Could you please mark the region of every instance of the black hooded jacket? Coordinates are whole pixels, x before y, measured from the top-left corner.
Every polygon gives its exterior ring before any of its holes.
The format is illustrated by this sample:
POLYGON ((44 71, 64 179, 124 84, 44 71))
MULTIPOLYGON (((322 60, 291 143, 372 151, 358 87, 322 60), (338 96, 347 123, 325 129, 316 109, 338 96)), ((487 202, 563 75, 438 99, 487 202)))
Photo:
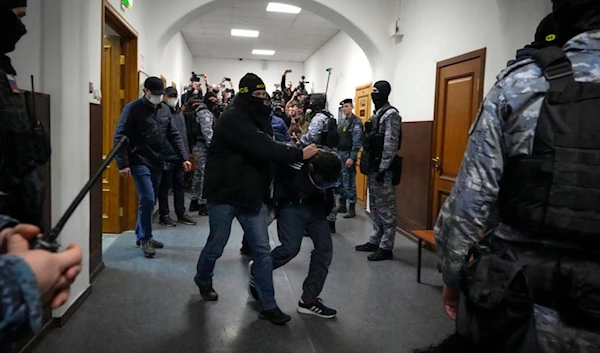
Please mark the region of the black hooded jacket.
POLYGON ((269 115, 262 116, 256 112, 249 102, 249 97, 240 95, 234 101, 220 117, 215 126, 213 139, 208 151, 203 195, 209 203, 224 204, 240 207, 249 211, 258 211, 269 195, 269 162, 290 163, 304 160, 302 150, 276 142, 273 138, 269 115))

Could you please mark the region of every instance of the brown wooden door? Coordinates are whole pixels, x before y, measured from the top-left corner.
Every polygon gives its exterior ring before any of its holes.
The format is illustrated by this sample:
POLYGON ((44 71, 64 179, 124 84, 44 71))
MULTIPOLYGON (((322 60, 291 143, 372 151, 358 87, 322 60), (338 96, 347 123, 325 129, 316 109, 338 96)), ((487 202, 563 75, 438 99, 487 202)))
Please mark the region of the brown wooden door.
MULTIPOLYGON (((113 137, 120 114, 121 110, 121 47, 120 38, 115 36, 105 36, 104 43, 102 76, 103 134, 102 150, 103 160, 108 155, 113 147, 113 137)), ((102 179, 102 233, 109 233, 118 234, 122 232, 120 217, 121 204, 120 197, 121 180, 116 163, 114 160, 103 174, 102 179)))
POLYGON ((440 209, 452 190, 460 167, 469 137, 469 130, 476 116, 482 100, 485 59, 486 49, 478 51, 438 63, 437 74, 435 113, 432 159, 432 190, 430 206, 430 227, 435 224, 440 209))
MULTIPOLYGON (((360 118, 363 124, 371 118, 371 92, 372 86, 370 82, 368 85, 361 86, 356 88, 355 103, 355 115, 360 118)), ((356 179, 357 203, 365 208, 367 204, 367 177, 360 172, 360 164, 362 152, 362 148, 358 155, 356 170, 356 179)))

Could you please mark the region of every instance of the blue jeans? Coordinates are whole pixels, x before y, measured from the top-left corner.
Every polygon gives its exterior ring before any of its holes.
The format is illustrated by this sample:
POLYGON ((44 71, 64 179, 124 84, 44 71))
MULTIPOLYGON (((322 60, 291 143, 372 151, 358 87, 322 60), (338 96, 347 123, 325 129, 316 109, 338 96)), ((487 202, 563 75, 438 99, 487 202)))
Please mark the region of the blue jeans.
POLYGON ((296 256, 300 250, 305 230, 307 231, 314 244, 314 250, 312 251, 308 275, 303 284, 303 291, 302 300, 308 304, 318 298, 324 286, 332 260, 333 250, 331 234, 326 214, 322 207, 304 204, 288 204, 279 206, 277 222, 278 235, 281 245, 273 250, 271 254, 274 270, 286 264, 296 256))
POLYGON ((136 188, 138 200, 138 212, 136 230, 137 240, 141 242, 146 242, 152 240, 152 218, 161 179, 162 171, 154 171, 143 165, 130 166, 132 175, 136 188))
POLYGON ((268 209, 264 204, 259 212, 252 213, 230 205, 208 203, 210 233, 206 243, 199 257, 197 265, 197 273, 194 279, 197 285, 212 285, 212 279, 216 262, 222 255, 230 236, 232 222, 235 217, 241 225, 247 237, 254 262, 252 273, 263 311, 273 309, 277 307, 274 296, 273 279, 272 274, 273 266, 271 257, 268 230, 268 209))

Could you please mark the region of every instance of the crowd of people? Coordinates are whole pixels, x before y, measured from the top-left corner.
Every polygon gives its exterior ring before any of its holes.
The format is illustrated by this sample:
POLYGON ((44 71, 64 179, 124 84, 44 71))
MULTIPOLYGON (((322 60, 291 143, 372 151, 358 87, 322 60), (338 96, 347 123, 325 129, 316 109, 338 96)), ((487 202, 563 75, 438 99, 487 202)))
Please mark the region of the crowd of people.
MULTIPOLYGON (((593 118, 600 107, 600 4, 595 0, 553 0, 554 12, 541 23, 535 41, 518 52, 487 95, 469 132, 470 138, 453 190, 442 208, 435 226, 436 248, 442 260, 443 302, 447 315, 456 322, 456 333, 442 343, 412 352, 572 352, 591 353, 600 351, 600 289, 598 252, 599 192, 598 166, 600 162, 599 123, 593 118)), ((166 245, 153 238, 152 211, 157 198, 161 204, 161 223, 174 226, 165 200, 173 187, 177 222, 192 225, 196 222, 187 214, 182 189, 185 173, 194 170, 190 210, 209 216, 209 235, 199 256, 194 280, 204 301, 216 301, 219 297, 214 287, 214 269, 229 239, 234 217, 244 229, 244 246, 249 255, 249 291, 260 304, 259 318, 283 325, 292 318, 280 310, 274 297, 273 272, 297 256, 304 235, 315 245, 296 311, 328 319, 338 314, 320 299, 333 254, 332 236, 338 212, 347 211, 347 217, 356 217, 353 181, 358 150, 363 148, 360 171, 367 175, 374 228, 368 241, 355 249, 370 253, 370 261, 381 261, 393 258, 396 218, 394 187, 400 182, 402 129, 400 113, 388 103, 391 87, 387 81, 378 81, 371 87, 375 113, 364 126, 352 113, 352 99, 340 102, 345 118, 338 122, 327 109, 326 94, 308 94, 286 82, 284 89, 270 97, 261 78, 250 72, 239 81, 238 92, 213 86, 203 94, 198 76, 193 74, 189 91, 181 98, 175 87, 166 88, 160 79, 152 76, 144 83, 144 96, 124 107, 115 134, 115 142, 127 135, 127 142, 116 157, 121 176, 134 179, 139 201, 136 241, 144 256, 151 258, 166 245), (280 246, 271 250, 267 226, 276 219, 280 246)), ((24 214, 35 197, 25 193, 44 159, 34 155, 41 132, 29 117, 14 78, 16 74, 7 55, 26 31, 20 19, 26 14, 26 0, 12 0, 0 6, 0 21, 6 34, 0 38, 0 97, 2 157, 0 243, 0 351, 28 332, 40 329, 43 303, 57 309, 68 300, 70 286, 82 268, 82 250, 74 244, 60 254, 29 247, 40 231, 39 226, 23 224, 14 217, 24 214)))

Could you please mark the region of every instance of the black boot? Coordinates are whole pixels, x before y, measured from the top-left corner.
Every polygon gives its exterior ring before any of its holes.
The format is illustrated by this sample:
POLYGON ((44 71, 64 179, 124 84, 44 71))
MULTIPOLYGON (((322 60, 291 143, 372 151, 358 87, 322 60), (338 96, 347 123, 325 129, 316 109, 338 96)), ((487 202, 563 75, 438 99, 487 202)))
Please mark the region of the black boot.
POLYGON ((355 218, 356 216, 355 208, 356 204, 354 203, 350 203, 349 211, 348 211, 346 215, 343 216, 343 218, 348 219, 355 218))
POLYGON ((213 288, 212 285, 200 285, 199 288, 200 294, 204 300, 209 301, 217 301, 218 299, 218 295, 213 288))
POLYGON ((191 200, 189 208, 189 212, 195 212, 199 210, 200 208, 200 204, 199 206, 198 200, 191 200))
POLYGON ((379 248, 379 246, 368 242, 365 244, 359 245, 355 247, 355 250, 361 252, 374 252, 378 250, 379 248))
POLYGON ((206 204, 201 204, 203 205, 199 205, 199 215, 202 216, 208 216, 208 209, 206 204))
POLYGON ((336 225, 335 221, 329 221, 330 232, 331 234, 335 234, 336 232, 336 225))
POLYGON ((338 210, 337 210, 339 214, 344 214, 348 212, 348 210, 346 204, 346 200, 340 199, 339 204, 338 210))
POLYGON ((267 320, 277 325, 282 325, 290 321, 291 317, 288 315, 284 313, 277 307, 275 308, 270 310, 262 311, 259 313, 259 318, 265 320, 267 320))
POLYGON ((388 260, 393 258, 393 253, 391 250, 387 250, 379 248, 377 251, 369 255, 368 258, 369 261, 381 261, 388 260))

